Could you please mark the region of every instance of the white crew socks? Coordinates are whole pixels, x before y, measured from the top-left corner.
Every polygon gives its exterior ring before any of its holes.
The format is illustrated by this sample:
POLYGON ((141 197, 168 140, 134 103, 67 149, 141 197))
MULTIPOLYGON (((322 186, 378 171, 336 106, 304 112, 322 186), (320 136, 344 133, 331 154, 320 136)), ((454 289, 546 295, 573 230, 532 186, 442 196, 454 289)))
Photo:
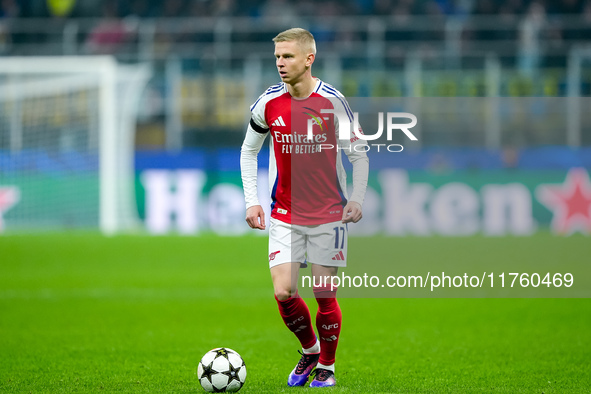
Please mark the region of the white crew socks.
POLYGON ((318 339, 317 338, 316 344, 311 347, 307 349, 303 349, 303 353, 306 354, 310 354, 319 353, 320 351, 320 343, 318 339))
POLYGON ((320 368, 332 371, 334 374, 335 372, 335 364, 329 365, 329 366, 318 363, 316 367, 316 369, 320 368))

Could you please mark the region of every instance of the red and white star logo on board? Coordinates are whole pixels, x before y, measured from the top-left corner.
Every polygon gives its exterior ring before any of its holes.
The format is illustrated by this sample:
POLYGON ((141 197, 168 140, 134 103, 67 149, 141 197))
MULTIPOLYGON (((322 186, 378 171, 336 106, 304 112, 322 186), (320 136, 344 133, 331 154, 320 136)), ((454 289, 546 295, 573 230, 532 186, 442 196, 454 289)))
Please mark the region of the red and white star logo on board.
POLYGON ((591 183, 589 175, 585 169, 581 168, 573 168, 568 171, 565 181, 562 185, 541 185, 536 188, 536 198, 549 209, 553 212, 553 218, 551 224, 552 230, 556 233, 565 235, 579 231, 585 234, 591 234, 591 183))
POLYGON ((4 228, 3 214, 7 211, 19 201, 20 197, 20 193, 18 188, 14 187, 0 187, 0 233, 4 228))

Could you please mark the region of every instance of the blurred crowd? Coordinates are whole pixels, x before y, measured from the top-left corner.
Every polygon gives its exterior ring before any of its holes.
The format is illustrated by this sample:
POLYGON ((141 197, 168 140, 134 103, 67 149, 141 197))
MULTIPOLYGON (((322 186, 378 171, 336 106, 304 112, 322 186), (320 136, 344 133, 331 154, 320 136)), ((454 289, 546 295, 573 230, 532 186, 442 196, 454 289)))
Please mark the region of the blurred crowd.
POLYGON ((243 16, 256 18, 267 17, 306 16, 388 15, 506 15, 520 16, 535 13, 573 15, 591 12, 591 0, 340 0, 323 0, 317 1, 305 0, 165 0, 41 0, 0 0, 0 17, 90 17, 121 17, 136 16, 142 18, 167 17, 200 17, 243 16))
MULTIPOLYGON (((53 53, 66 46, 41 48, 32 44, 56 42, 67 35, 66 23, 75 18, 82 18, 81 30, 74 33, 76 43, 83 48, 83 53, 136 53, 128 45, 139 42, 141 21, 161 17, 150 40, 154 43, 152 51, 159 54, 187 53, 187 46, 198 43, 206 45, 215 41, 210 27, 202 29, 186 20, 177 22, 173 18, 199 17, 214 21, 224 17, 243 17, 242 28, 235 29, 231 37, 232 42, 268 43, 274 34, 268 35, 284 27, 299 26, 310 28, 318 42, 335 43, 341 56, 353 58, 371 42, 385 42, 384 47, 376 49, 376 53, 384 54, 388 65, 399 66, 403 64, 411 47, 433 58, 439 58, 439 51, 444 50, 448 59, 458 59, 461 53, 494 53, 500 56, 503 65, 519 67, 523 71, 531 72, 540 67, 564 67, 570 48, 591 43, 591 0, 299 0, 25 0, 0 0, 0 54, 53 53), (352 17, 357 16, 382 16, 388 18, 377 38, 371 35, 372 27, 365 23, 354 24, 323 24, 321 17, 352 17), (27 33, 23 22, 9 23, 27 18, 48 18, 56 26, 46 30, 55 32, 53 37, 27 33), (265 30, 258 26, 273 27, 265 30)), ((243 56, 240 51, 253 51, 252 47, 235 45, 233 50, 238 57, 243 56)), ((195 53, 208 53, 193 47, 195 53)))

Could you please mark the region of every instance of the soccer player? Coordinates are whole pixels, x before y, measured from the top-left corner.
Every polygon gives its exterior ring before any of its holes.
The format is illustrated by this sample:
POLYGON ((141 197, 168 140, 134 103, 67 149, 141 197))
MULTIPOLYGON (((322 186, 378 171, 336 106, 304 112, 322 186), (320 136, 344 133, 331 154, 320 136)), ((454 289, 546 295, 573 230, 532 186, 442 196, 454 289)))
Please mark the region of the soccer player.
POLYGON ((250 108, 251 117, 241 151, 241 169, 246 205, 246 220, 251 228, 265 230, 265 215, 257 196, 257 156, 267 135, 270 135, 270 155, 269 182, 272 201, 269 234, 269 263, 276 299, 281 316, 288 329, 294 333, 302 347, 301 358, 288 378, 288 386, 304 386, 312 373, 314 377, 309 387, 335 386, 335 355, 340 334, 342 317, 336 294, 330 283, 322 283, 319 278, 335 276, 339 267, 346 267, 348 223, 358 222, 362 216, 362 205, 366 189, 369 166, 365 141, 350 133, 348 138, 339 139, 339 113, 352 123, 353 115, 343 95, 330 85, 312 76, 311 67, 315 59, 316 47, 312 33, 300 28, 292 28, 274 37, 276 65, 282 82, 268 88, 250 108), (298 270, 310 262, 314 285, 313 291, 318 305, 316 320, 317 338, 306 302, 297 293, 298 270), (341 159, 341 151, 345 152, 353 166, 353 193, 349 200, 346 196, 346 176, 341 159))

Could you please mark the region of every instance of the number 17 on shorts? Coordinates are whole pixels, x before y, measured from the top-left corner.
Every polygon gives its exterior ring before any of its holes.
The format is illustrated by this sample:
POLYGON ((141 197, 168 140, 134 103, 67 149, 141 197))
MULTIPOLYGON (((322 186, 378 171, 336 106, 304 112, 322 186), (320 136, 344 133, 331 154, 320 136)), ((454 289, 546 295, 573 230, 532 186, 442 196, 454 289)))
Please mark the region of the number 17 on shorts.
POLYGON ((269 263, 270 267, 288 262, 305 262, 326 266, 345 267, 347 259, 348 227, 340 221, 311 226, 303 225, 293 225, 271 218, 269 241, 269 263))
POLYGON ((345 267, 347 259, 348 231, 348 226, 339 221, 312 227, 308 233, 307 252, 307 259, 310 263, 328 266, 345 267))

